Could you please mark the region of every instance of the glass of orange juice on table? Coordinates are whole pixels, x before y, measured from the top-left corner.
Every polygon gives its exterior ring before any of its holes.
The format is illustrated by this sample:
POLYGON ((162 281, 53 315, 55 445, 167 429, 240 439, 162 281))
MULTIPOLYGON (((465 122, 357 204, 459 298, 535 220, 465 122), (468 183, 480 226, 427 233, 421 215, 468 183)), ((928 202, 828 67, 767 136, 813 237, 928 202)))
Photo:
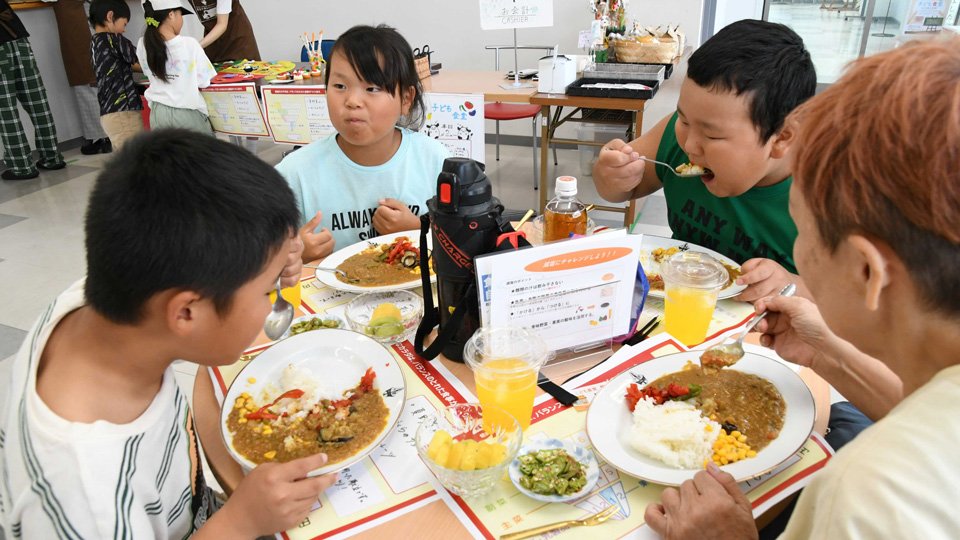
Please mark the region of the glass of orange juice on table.
MULTIPOLYGON (((515 418, 524 431, 530 424, 539 368, 554 356, 541 337, 530 331, 522 328, 503 328, 479 328, 468 341, 464 349, 464 359, 474 373, 477 395, 482 406, 492 405, 505 411, 515 418)), ((506 425, 509 421, 498 421, 494 415, 484 416, 484 428, 491 433, 497 424, 506 425)))
POLYGON ((661 272, 664 282, 665 311, 664 316, 665 331, 686 345, 691 346, 701 343, 706 337, 709 325, 714 312, 719 291, 727 281, 728 275, 722 264, 708 254, 697 252, 679 252, 662 263, 661 272))

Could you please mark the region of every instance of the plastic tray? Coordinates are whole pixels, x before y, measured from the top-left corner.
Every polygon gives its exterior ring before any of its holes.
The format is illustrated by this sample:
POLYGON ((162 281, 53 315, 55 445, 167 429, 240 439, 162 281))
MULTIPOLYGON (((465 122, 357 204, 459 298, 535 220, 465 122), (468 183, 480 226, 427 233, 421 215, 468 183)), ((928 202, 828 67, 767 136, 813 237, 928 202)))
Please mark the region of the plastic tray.
POLYGON ((659 81, 614 78, 610 78, 582 78, 578 79, 569 85, 566 89, 566 95, 581 96, 617 98, 648 99, 653 98, 659 88, 659 81), (583 84, 607 83, 622 84, 639 83, 651 87, 651 90, 609 89, 599 88, 582 88, 583 84))

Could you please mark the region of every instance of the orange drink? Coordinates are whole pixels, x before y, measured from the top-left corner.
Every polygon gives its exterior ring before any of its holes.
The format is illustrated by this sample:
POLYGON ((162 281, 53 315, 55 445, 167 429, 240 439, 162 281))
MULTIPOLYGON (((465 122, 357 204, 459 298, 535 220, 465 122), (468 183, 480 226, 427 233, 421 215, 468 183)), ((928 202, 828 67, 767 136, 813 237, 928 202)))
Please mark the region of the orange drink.
POLYGON ((537 375, 541 366, 553 356, 542 339, 531 331, 521 328, 479 328, 464 347, 464 359, 474 373, 477 393, 481 405, 487 410, 487 405, 493 405, 492 412, 502 408, 505 413, 488 413, 483 419, 484 429, 491 433, 499 426, 506 426, 511 424, 508 418, 500 419, 496 414, 508 414, 516 419, 522 429, 526 429, 530 424, 536 390, 537 375))
MULTIPOLYGON (((486 361, 474 374, 477 394, 481 405, 486 411, 490 405, 503 409, 515 418, 523 431, 529 426, 536 389, 537 370, 523 360, 515 358, 503 358, 486 361)), ((496 419, 492 413, 488 413, 484 420, 484 426, 490 434, 488 420, 491 424, 504 426, 509 425, 509 421, 496 419)))
POLYGON ((661 272, 664 282, 665 311, 664 316, 665 331, 686 345, 691 346, 701 343, 706 337, 709 325, 715 309, 718 293, 727 280, 728 273, 721 263, 708 254, 690 251, 677 253, 662 263, 661 272))

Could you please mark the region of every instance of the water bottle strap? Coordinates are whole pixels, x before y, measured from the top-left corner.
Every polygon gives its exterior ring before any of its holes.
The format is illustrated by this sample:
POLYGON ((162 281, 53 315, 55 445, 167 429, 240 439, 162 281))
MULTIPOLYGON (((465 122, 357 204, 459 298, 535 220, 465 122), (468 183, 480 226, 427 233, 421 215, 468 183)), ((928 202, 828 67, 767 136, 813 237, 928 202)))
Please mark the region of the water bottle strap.
MULTIPOLYGON (((476 284, 472 282, 464 295, 458 302, 451 317, 428 348, 424 349, 423 345, 426 337, 440 323, 439 310, 434 304, 432 287, 430 277, 429 258, 421 256, 420 264, 422 285, 425 309, 424 314, 416 333, 414 341, 414 349, 417 355, 427 360, 431 360, 437 357, 443 349, 456 335, 461 325, 463 317, 467 310, 467 301, 474 295, 476 284)), ((421 225, 420 246, 426 246, 430 225, 429 214, 420 215, 421 225)))

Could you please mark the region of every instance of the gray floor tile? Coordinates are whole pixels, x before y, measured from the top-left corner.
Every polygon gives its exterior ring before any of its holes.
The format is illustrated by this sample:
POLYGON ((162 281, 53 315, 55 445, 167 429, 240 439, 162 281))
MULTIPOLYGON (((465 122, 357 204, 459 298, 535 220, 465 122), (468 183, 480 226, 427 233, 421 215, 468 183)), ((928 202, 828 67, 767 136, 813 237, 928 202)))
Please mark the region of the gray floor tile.
POLYGON ((12 355, 16 353, 27 333, 26 331, 0 324, 0 358, 4 358, 12 355))
POLYGON ((56 171, 43 171, 38 178, 30 180, 12 181, 0 181, 0 204, 68 181, 93 172, 98 169, 83 165, 69 164, 66 168, 56 171))
POLYGON ((6 214, 0 214, 0 229, 8 226, 17 223, 27 218, 24 217, 6 214))

